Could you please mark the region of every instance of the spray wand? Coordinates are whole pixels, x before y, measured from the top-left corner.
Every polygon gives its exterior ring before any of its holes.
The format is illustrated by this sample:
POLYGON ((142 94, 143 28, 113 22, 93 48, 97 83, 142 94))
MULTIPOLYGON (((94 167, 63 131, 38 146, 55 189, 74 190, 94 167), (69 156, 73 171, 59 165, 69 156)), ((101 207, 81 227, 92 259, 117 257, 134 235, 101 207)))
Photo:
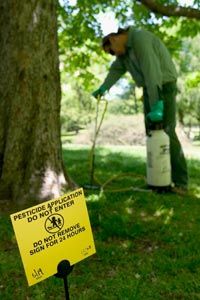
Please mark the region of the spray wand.
POLYGON ((107 109, 108 105, 108 101, 105 99, 101 98, 101 96, 98 96, 97 99, 96 111, 95 116, 94 135, 93 137, 92 146, 90 151, 89 162, 90 184, 88 184, 84 185, 84 188, 93 190, 97 190, 102 189, 100 190, 105 190, 105 189, 111 192, 133 191, 144 192, 152 192, 152 190, 149 190, 138 187, 134 187, 132 186, 124 188, 112 189, 106 188, 107 185, 118 178, 125 177, 133 177, 133 175, 136 177, 140 177, 144 178, 144 176, 138 176, 138 174, 130 173, 123 173, 115 175, 109 179, 104 183, 100 183, 95 176, 94 172, 95 170, 95 154, 96 142, 103 122, 107 109), (104 103, 103 102, 105 103, 102 114, 101 115, 100 122, 99 119, 99 111, 100 103, 104 103), (97 184, 99 185, 95 185, 95 181, 97 184))
POLYGON ((94 178, 95 160, 95 151, 97 138, 101 128, 107 109, 108 105, 108 101, 105 99, 103 99, 99 96, 98 95, 97 101, 95 119, 95 124, 94 135, 91 149, 90 154, 90 158, 89 160, 90 164, 89 169, 90 167, 90 185, 87 185, 87 188, 94 189, 99 189, 99 186, 95 186, 94 183, 94 178), (99 114, 99 110, 100 102, 105 102, 105 105, 99 122, 98 124, 99 114))

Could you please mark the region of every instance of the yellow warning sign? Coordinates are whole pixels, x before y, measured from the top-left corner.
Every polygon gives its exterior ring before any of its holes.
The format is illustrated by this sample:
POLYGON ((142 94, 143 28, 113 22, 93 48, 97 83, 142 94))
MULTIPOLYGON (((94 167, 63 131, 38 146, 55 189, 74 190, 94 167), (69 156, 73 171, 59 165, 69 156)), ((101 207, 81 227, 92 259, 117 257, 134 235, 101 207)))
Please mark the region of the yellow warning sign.
POLYGON ((51 200, 25 210, 12 214, 11 218, 26 275, 29 285, 35 284, 57 273, 57 265, 63 260, 68 260, 71 266, 91 255, 95 253, 95 247, 87 209, 83 191, 83 189, 79 189, 56 199, 51 200))

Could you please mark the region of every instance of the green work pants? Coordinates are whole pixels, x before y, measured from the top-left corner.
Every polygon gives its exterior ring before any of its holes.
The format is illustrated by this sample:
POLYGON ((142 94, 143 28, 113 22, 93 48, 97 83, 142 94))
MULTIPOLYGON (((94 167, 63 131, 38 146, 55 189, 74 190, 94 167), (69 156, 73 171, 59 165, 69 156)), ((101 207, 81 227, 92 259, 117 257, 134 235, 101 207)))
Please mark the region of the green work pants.
MULTIPOLYGON (((177 186, 187 188, 188 180, 187 166, 186 162, 182 148, 175 131, 176 123, 176 99, 177 89, 176 82, 172 82, 163 85, 161 90, 159 92, 160 99, 162 99, 164 103, 164 109, 163 124, 165 132, 168 134, 170 141, 170 154, 171 160, 172 178, 172 182, 177 186)), ((149 128, 149 124, 146 117, 149 112, 150 112, 150 108, 148 96, 146 88, 145 87, 143 91, 144 101, 144 110, 145 122, 146 132, 148 135, 149 128)))

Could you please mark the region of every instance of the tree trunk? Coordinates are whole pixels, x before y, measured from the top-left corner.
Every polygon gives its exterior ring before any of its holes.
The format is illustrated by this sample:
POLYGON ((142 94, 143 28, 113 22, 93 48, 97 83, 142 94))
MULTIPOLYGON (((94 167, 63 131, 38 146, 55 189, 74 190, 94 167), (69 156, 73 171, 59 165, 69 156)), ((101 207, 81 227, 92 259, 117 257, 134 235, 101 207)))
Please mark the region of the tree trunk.
POLYGON ((9 199, 20 202, 31 200, 41 201, 59 196, 63 188, 67 188, 71 184, 63 169, 60 134, 60 101, 61 95, 60 86, 57 33, 56 0, 7 0, 0 3, 0 98, 0 198, 9 199))

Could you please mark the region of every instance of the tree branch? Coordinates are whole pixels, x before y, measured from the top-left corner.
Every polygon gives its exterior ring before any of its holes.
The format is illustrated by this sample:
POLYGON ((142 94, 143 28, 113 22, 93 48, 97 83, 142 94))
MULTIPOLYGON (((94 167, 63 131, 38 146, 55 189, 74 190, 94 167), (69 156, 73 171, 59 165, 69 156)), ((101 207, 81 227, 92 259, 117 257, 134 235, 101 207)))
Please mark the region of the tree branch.
POLYGON ((138 2, 140 2, 154 13, 158 13, 165 16, 175 16, 179 17, 183 16, 184 17, 191 18, 200 19, 200 10, 194 8, 188 7, 179 6, 173 5, 163 5, 156 2, 158 1, 152 0, 138 0, 138 2))

